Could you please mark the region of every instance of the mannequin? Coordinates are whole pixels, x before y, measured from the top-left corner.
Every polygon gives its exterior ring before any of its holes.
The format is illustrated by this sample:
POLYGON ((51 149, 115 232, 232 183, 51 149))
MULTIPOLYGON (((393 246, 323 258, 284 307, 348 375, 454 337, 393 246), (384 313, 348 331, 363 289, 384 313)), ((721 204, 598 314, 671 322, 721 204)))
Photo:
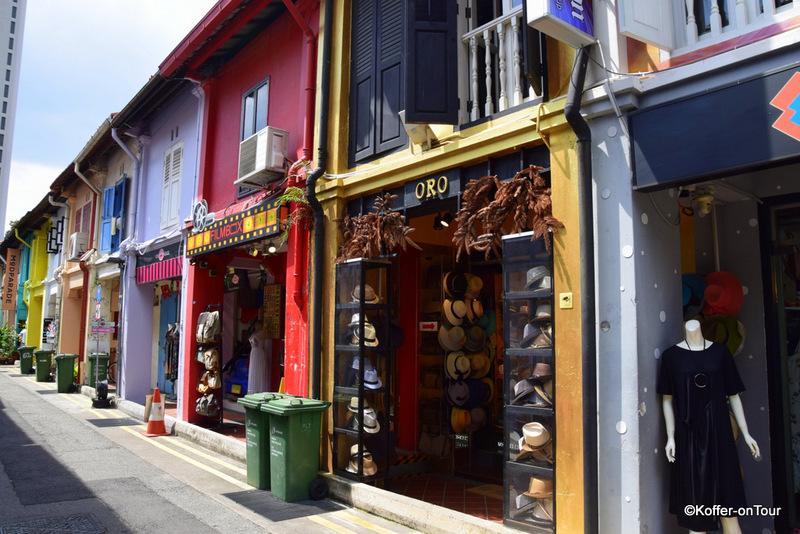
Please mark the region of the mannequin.
POLYGON ((256 323, 253 331, 249 337, 251 348, 249 365, 247 394, 264 392, 268 390, 269 385, 266 347, 265 345, 267 341, 266 334, 260 324, 256 323))
MULTIPOLYGON (((671 465, 670 512, 678 515, 678 524, 689 528, 692 534, 716 529, 716 518, 686 516, 682 511, 687 504, 711 506, 715 504, 733 508, 745 506, 743 485, 729 417, 727 413, 729 406, 743 438, 754 458, 760 458, 760 450, 756 442, 749 433, 739 393, 745 389, 726 346, 705 340, 698 320, 689 320, 684 325, 684 340, 664 352, 657 391, 663 395, 662 404, 667 434, 666 455, 671 465), (711 502, 718 499, 723 502, 711 502)), ((724 534, 741 534, 738 517, 719 517, 724 534)))

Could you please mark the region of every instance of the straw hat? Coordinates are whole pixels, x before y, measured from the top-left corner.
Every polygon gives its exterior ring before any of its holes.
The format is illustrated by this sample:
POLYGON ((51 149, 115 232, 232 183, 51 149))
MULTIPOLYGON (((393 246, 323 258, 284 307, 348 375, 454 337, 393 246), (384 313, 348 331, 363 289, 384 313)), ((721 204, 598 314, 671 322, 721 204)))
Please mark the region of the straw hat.
POLYGON ((459 326, 454 326, 448 329, 443 324, 439 329, 438 338, 439 342, 443 349, 451 351, 459 351, 463 347, 466 340, 466 335, 463 329, 459 326))
POLYGON ((454 433, 458 434, 462 433, 471 422, 471 416, 470 411, 454 407, 451 411, 450 423, 454 433))
POLYGON ((447 354, 445 369, 448 376, 453 379, 458 380, 464 379, 470 376, 471 364, 469 359, 463 351, 454 351, 447 354))
POLYGON ((457 326, 462 324, 465 316, 467 315, 467 306, 463 300, 457 300, 445 299, 442 309, 445 319, 450 325, 457 326))
POLYGON ((470 377, 477 379, 485 377, 489 372, 491 368, 491 361, 485 350, 476 353, 470 354, 468 356, 471 366, 470 377))
POLYGON ((448 297, 455 299, 463 299, 468 288, 468 282, 466 277, 464 274, 452 272, 449 272, 445 274, 443 282, 444 290, 448 297))
POLYGON ((371 434, 375 434, 380 432, 380 424, 378 420, 377 414, 372 408, 368 411, 365 409, 363 413, 363 422, 362 427, 365 432, 371 434))
MULTIPOLYGON (((354 412, 354 413, 358 412, 359 401, 359 397, 355 396, 350 398, 350 402, 347 407, 349 411, 354 412)), ((365 399, 363 404, 365 412, 372 409, 365 399)))
MULTIPOLYGON (((348 327, 355 327, 359 325, 361 321, 360 317, 360 313, 354 313, 351 318, 351 320, 349 324, 348 323, 348 327)), ((365 316, 365 320, 366 322, 366 318, 365 316)))
POLYGON ((737 277, 730 272, 722 271, 718 271, 712 273, 705 277, 706 287, 704 293, 705 303, 702 309, 703 315, 708 316, 720 314, 735 316, 740 310, 743 303, 743 289, 741 283, 737 277))
POLYGON ((551 436, 549 430, 544 425, 539 422, 530 422, 522 426, 523 438, 523 448, 526 447, 533 451, 544 447, 551 442, 551 436))
POLYGON ((469 299, 475 299, 479 294, 484 284, 482 279, 476 275, 469 273, 466 274, 467 284, 467 288, 465 293, 465 297, 469 299))
POLYGON ((469 299, 465 302, 466 306, 467 320, 471 323, 475 323, 483 314, 483 307, 481 301, 477 299, 469 299))
POLYGON ((364 386, 369 389, 378 389, 382 387, 382 382, 378 376, 377 370, 374 367, 369 369, 365 368, 364 373, 364 386))
POLYGON ((552 498, 553 494, 553 483, 552 479, 546 479, 535 476, 532 476, 530 480, 528 491, 523 494, 527 496, 537 498, 552 498))
POLYGON ((553 510, 553 498, 538 498, 534 504, 532 512, 533 519, 550 522, 554 521, 553 510))
POLYGON ((466 340, 464 345, 464 349, 471 352, 475 352, 481 350, 484 346, 486 342, 486 333, 480 326, 474 325, 468 329, 466 335, 466 340))
MULTIPOLYGON (((366 284, 364 286, 364 303, 375 304, 380 303, 380 298, 375 292, 373 288, 370 285, 366 284)), ((361 293, 361 285, 356 285, 351 293, 352 301, 355 302, 359 302, 361 293)))
MULTIPOLYGON (((379 345, 379 340, 378 342, 376 331, 373 325, 369 323, 364 323, 364 346, 370 347, 374 347, 379 345)), ((354 329, 352 337, 350 344, 354 346, 359 345, 358 329, 354 329)))
POLYGON ((371 476, 377 473, 377 467, 370 452, 364 449, 360 456, 358 450, 358 444, 356 444, 351 447, 351 451, 349 464, 346 470, 352 473, 358 473, 358 459, 361 455, 362 461, 363 476, 371 476))

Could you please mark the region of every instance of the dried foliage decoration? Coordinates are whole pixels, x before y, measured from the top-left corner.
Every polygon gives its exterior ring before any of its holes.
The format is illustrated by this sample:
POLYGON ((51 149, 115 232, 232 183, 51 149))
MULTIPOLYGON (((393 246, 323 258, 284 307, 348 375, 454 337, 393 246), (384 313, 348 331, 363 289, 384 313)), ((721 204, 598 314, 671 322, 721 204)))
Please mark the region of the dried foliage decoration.
POLYGON ((468 183, 462 196, 462 204, 456 218, 458 226, 452 239, 456 247, 458 260, 463 252, 483 251, 487 260, 492 250, 499 258, 504 225, 510 216, 513 220, 511 234, 533 229, 532 240, 543 238, 547 251, 552 254, 552 241, 551 234, 564 227, 562 223, 552 216, 551 190, 539 173, 540 167, 530 166, 515 174, 511 181, 499 182, 496 176, 486 176, 468 183), (477 230, 480 222, 481 231, 477 230))
POLYGON ((373 213, 363 214, 353 217, 346 215, 340 222, 340 228, 344 239, 340 245, 339 254, 336 259, 336 263, 340 263, 349 259, 360 258, 370 258, 393 252, 398 247, 405 251, 408 245, 418 250, 422 250, 408 235, 415 230, 405 225, 405 215, 391 210, 397 195, 386 193, 382 196, 378 196, 375 201, 373 213))

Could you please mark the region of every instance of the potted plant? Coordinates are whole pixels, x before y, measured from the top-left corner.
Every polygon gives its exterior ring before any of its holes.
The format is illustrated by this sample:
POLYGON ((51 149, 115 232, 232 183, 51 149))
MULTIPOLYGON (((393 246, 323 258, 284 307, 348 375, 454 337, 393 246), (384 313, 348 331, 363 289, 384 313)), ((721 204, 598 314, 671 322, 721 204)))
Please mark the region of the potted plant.
POLYGON ((16 335, 14 328, 8 324, 5 324, 0 330, 0 363, 6 364, 13 363, 14 359, 16 335))

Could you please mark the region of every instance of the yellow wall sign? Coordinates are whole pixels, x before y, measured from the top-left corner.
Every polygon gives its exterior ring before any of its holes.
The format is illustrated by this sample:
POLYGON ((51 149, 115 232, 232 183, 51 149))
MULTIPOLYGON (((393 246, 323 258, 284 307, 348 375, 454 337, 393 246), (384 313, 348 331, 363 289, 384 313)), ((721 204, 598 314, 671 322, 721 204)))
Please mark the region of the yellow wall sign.
POLYGON ((203 232, 189 234, 187 241, 186 255, 191 256, 245 243, 271 236, 280 232, 280 221, 288 215, 288 208, 282 206, 279 200, 274 200, 253 207, 215 222, 205 228, 203 232))

